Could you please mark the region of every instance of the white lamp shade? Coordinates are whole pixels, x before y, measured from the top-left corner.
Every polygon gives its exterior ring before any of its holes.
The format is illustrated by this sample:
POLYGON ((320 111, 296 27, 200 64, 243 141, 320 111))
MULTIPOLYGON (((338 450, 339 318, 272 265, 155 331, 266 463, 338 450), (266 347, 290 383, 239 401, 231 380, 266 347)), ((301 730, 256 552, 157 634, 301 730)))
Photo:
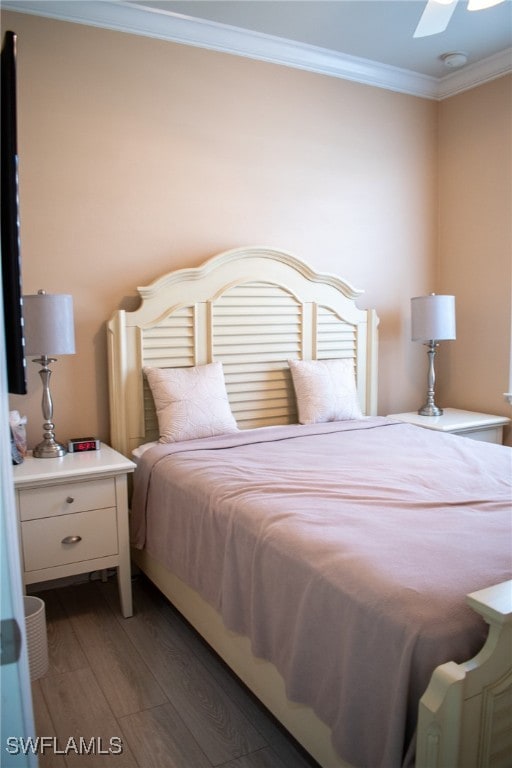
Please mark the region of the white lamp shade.
POLYGON ((411 336, 413 341, 427 342, 434 340, 452 340, 456 338, 455 308, 455 296, 431 294, 427 296, 416 297, 411 299, 411 336))
POLYGON ((74 354, 75 350, 73 311, 73 300, 71 295, 63 294, 48 294, 43 291, 35 295, 27 295, 23 297, 23 310, 26 355, 44 355, 48 356, 74 354))

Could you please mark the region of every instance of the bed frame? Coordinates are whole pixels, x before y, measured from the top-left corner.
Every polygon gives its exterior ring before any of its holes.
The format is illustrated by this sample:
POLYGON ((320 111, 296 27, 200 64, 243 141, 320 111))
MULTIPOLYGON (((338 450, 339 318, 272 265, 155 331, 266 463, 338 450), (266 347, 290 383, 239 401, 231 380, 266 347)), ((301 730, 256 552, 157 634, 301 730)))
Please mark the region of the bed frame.
MULTIPOLYGON (((288 253, 262 246, 232 250, 212 258, 200 267, 171 272, 147 286, 138 289, 142 302, 135 312, 116 311, 108 325, 109 381, 112 446, 129 457, 134 448, 159 437, 153 399, 142 372, 143 366, 182 367, 222 360, 231 408, 241 429, 297 422, 296 407, 287 360, 293 358, 305 360, 343 358, 352 360, 363 414, 377 414, 377 355, 378 321, 375 311, 358 309, 356 299, 362 293, 333 275, 319 274, 288 253)), ((510 767, 512 751, 512 581, 467 596, 468 601, 490 625, 488 640, 478 656, 462 665, 447 663, 436 669, 419 708, 416 768, 470 768, 474 766, 510 767)), ((132 551, 135 562, 299 742, 325 768, 348 768, 332 748, 329 729, 309 708, 287 700, 283 680, 273 665, 252 656, 249 640, 226 630, 219 615, 199 595, 143 551, 132 551)))

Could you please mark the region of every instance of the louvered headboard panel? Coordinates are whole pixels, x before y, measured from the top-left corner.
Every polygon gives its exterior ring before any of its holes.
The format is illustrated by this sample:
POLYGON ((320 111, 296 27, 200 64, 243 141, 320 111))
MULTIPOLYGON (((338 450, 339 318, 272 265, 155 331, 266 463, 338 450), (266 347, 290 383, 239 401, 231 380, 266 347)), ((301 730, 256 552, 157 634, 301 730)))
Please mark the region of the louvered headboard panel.
POLYGON ((297 422, 297 408, 287 360, 348 358, 353 360, 363 413, 376 413, 377 319, 374 310, 358 310, 354 301, 360 293, 339 278, 318 274, 289 254, 266 248, 247 248, 227 252, 211 259, 201 267, 169 273, 149 286, 138 289, 142 299, 141 307, 134 312, 117 311, 108 323, 111 423, 111 439, 113 446, 127 455, 139 444, 158 438, 158 427, 151 393, 142 372, 143 366, 166 367, 186 367, 218 360, 222 362, 232 411, 240 428, 247 428, 297 422))
POLYGON ((238 285, 229 289, 216 300, 213 306, 212 349, 213 359, 222 361, 228 394, 233 414, 241 428, 255 427, 297 422, 297 416, 290 373, 286 361, 291 358, 301 358, 303 346, 302 306, 296 298, 282 287, 263 282, 251 282, 238 285))
MULTIPOLYGON (((174 310, 171 314, 158 321, 157 325, 141 329, 142 344, 141 349, 142 365, 161 368, 180 367, 189 367, 195 365, 195 330, 196 324, 194 307, 189 306, 174 310)), ((153 398, 147 381, 144 376, 143 381, 144 435, 145 441, 158 439, 158 425, 153 398)))

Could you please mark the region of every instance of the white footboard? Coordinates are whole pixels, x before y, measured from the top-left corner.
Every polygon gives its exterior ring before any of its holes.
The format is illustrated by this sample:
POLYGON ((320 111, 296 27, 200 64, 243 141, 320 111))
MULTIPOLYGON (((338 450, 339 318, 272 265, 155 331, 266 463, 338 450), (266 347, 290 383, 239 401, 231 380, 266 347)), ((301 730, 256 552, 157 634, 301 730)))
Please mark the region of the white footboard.
MULTIPOLYGON (((419 705, 418 740, 415 768, 512 768, 512 580, 491 588, 473 593, 467 597, 469 604, 483 616, 490 626, 488 638, 481 652, 473 659, 460 665, 450 662, 437 668, 419 705)), ((291 702, 286 698, 283 682, 274 666, 253 656, 247 639, 226 630, 219 614, 195 592, 167 570, 144 551, 132 550, 135 562, 287 729, 324 768, 351 768, 333 750, 329 730, 308 707, 291 702)))
POLYGON ((512 580, 468 595, 467 602, 491 625, 486 643, 476 657, 460 665, 450 662, 437 668, 425 693, 420 700, 416 768, 510 768, 512 764, 512 580))

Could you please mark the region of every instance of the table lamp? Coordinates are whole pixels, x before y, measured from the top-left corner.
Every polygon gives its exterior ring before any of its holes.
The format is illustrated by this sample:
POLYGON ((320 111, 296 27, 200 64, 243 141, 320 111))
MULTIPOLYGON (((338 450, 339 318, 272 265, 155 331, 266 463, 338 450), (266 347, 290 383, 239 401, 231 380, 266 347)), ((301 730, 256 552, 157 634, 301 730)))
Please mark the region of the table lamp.
POLYGON ((37 458, 53 458, 63 456, 68 450, 55 440, 53 417, 53 404, 50 391, 50 382, 51 372, 49 364, 57 361, 52 355, 66 355, 75 353, 73 310, 72 296, 65 294, 48 294, 41 289, 37 294, 23 296, 23 309, 26 355, 39 355, 33 362, 41 364, 40 376, 43 384, 42 411, 44 420, 43 429, 43 440, 33 449, 33 456, 37 458))
POLYGON ((452 340, 456 338, 455 316, 455 297, 450 295, 442 295, 432 294, 427 296, 415 297, 411 299, 411 336, 413 341, 419 341, 425 344, 428 348, 429 365, 428 370, 428 385, 426 402, 418 411, 419 415, 430 416, 441 416, 444 411, 435 404, 434 397, 435 374, 434 365, 435 354, 440 341, 447 340, 452 340))

